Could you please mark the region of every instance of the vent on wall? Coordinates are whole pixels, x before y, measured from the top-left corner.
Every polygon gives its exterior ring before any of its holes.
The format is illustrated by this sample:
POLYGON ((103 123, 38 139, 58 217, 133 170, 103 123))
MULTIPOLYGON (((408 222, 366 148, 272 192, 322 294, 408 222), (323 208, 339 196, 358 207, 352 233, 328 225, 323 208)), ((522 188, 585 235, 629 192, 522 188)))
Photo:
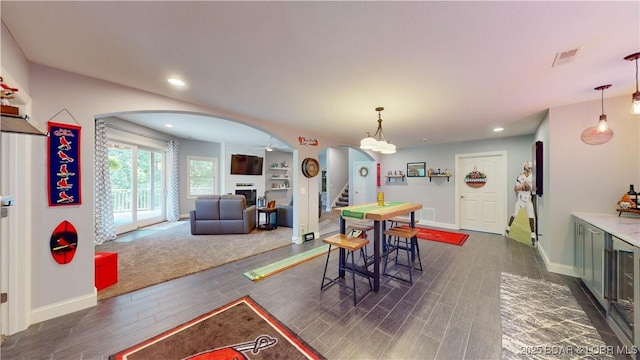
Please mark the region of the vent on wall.
POLYGON ((576 58, 581 49, 581 47, 573 49, 572 49, 557 53, 553 62, 552 67, 553 67, 568 63, 573 62, 576 58))
POLYGON ((430 222, 435 222, 435 208, 426 208, 424 206, 422 210, 421 208, 420 216, 420 220, 430 222))

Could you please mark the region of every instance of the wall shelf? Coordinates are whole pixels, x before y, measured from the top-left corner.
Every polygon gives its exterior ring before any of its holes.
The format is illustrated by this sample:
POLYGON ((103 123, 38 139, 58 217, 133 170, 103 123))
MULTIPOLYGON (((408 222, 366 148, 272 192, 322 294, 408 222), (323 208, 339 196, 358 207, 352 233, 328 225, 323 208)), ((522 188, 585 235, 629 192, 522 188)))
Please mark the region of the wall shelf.
POLYGON ((405 177, 405 175, 385 175, 385 176, 390 183, 393 180, 394 183, 396 180, 397 179, 401 179, 401 181, 404 181, 405 177))
POLYGON ((1 124, 0 128, 2 132, 16 133, 36 135, 47 136, 46 132, 41 130, 38 125, 34 123, 29 120, 28 116, 23 117, 10 115, 2 114, 1 119, 1 124))
POLYGON ((438 178, 438 177, 443 178, 447 178, 447 182, 449 182, 450 179, 449 179, 451 175, 427 175, 429 178, 431 183, 433 177, 438 178))
POLYGON ((268 191, 283 191, 291 189, 289 188, 272 188, 268 189, 268 191))

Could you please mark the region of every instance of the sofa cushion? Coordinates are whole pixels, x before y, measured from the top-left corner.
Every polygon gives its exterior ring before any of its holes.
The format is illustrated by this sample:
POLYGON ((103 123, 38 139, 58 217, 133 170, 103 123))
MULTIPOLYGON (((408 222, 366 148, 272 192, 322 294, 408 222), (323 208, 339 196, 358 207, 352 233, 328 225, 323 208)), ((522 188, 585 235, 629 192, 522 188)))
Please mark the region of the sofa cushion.
POLYGON ((195 200, 195 212, 196 220, 216 220, 220 219, 219 205, 218 204, 220 200, 219 197, 209 196, 211 197, 200 197, 195 200))
MULTIPOLYGON (((220 220, 243 220, 244 201, 237 198, 221 198, 219 201, 219 212, 220 220)), ((244 199, 244 196, 241 197, 244 199)))

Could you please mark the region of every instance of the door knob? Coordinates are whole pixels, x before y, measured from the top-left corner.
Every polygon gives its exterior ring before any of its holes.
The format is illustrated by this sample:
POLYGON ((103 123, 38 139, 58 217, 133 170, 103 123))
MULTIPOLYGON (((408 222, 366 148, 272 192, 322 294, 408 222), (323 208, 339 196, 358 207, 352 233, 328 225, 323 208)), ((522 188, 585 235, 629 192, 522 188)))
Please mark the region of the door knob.
POLYGON ((460 198, 466 198, 464 196, 460 196, 460 198))

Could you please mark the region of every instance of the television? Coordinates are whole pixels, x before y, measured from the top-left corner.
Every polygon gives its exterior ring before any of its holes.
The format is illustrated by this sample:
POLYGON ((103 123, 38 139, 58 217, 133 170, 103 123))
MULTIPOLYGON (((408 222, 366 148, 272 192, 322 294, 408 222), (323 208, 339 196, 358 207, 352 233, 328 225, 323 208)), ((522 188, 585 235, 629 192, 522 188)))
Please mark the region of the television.
POLYGON ((258 156, 250 155, 233 154, 231 157, 231 175, 262 175, 263 163, 263 158, 258 156))

